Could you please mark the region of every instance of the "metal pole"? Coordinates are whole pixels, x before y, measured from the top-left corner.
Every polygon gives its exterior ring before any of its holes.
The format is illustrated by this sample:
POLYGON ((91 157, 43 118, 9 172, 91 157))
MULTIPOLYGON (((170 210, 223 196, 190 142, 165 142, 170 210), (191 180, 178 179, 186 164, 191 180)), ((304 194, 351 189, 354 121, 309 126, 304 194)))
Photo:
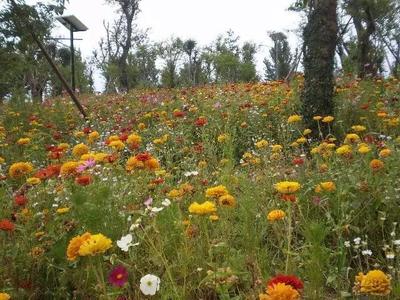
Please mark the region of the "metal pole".
POLYGON ((71 48, 70 47, 71 54, 71 84, 73 92, 76 92, 75 75, 75 61, 74 42, 74 32, 72 26, 70 26, 70 38, 71 48))
POLYGON ((31 35, 41 50, 50 65, 62 83, 64 87, 67 91, 73 101, 85 119, 89 119, 85 112, 84 109, 75 95, 73 91, 61 73, 48 53, 44 46, 33 31, 30 31, 31 35))

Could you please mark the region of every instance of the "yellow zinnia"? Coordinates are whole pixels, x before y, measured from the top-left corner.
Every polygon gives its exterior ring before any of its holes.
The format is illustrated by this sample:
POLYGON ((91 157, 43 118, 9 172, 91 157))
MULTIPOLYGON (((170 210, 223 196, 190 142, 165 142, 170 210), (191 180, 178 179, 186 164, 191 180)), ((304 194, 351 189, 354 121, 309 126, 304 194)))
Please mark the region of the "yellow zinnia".
POLYGON ((84 241, 80 247, 78 252, 80 256, 86 256, 100 254, 105 252, 110 248, 112 247, 112 241, 108 238, 102 234, 94 234, 96 235, 91 235, 88 239, 84 241))
POLYGON ((282 220, 286 215, 286 214, 283 210, 277 209, 278 210, 273 210, 268 213, 267 216, 268 221, 274 222, 272 221, 282 220))
POLYGON ((279 193, 285 194, 289 194, 297 192, 301 187, 301 185, 297 182, 284 181, 275 184, 274 187, 279 193))
POLYGON ((32 172, 33 170, 33 166, 31 163, 25 162, 19 162, 12 164, 9 169, 9 176, 12 178, 19 178, 28 174, 32 172))
POLYGON ((217 210, 214 203, 210 201, 206 201, 200 204, 197 202, 192 203, 189 207, 188 209, 191 214, 195 214, 202 215, 215 213, 217 210))

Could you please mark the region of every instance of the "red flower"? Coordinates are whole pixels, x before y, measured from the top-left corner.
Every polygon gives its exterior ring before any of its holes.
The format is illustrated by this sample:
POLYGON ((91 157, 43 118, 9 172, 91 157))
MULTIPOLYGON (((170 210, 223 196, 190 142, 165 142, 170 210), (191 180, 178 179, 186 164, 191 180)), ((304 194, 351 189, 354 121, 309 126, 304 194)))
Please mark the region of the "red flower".
POLYGON ((200 118, 196 119, 195 124, 197 127, 201 127, 207 124, 207 119, 204 117, 198 117, 200 118))
POLYGON ((295 202, 296 202, 296 195, 294 194, 281 194, 280 196, 282 200, 286 201, 295 202))
POLYGON ((56 177, 59 175, 61 166, 59 165, 49 165, 48 167, 41 169, 33 176, 39 178, 42 180, 44 180, 52 177, 56 177))
POLYGON ((108 277, 109 282, 111 285, 121 287, 126 283, 128 279, 128 275, 129 275, 125 267, 121 266, 116 266, 110 273, 108 277))
POLYGON ((185 113, 181 111, 174 111, 173 114, 173 116, 177 118, 184 117, 185 115, 185 113))
POLYGON ((164 179, 162 177, 158 177, 160 178, 157 178, 151 181, 153 182, 150 183, 156 184, 160 184, 164 183, 164 179))
POLYGON ((7 231, 11 232, 12 231, 16 228, 15 227, 14 223, 13 223, 7 219, 3 219, 1 220, 0 221, 0 230, 7 231))
POLYGON ((140 153, 136 155, 136 159, 140 161, 146 161, 150 159, 151 157, 151 155, 149 153, 145 152, 141 153, 140 153))
POLYGON ((92 131, 90 127, 85 127, 83 130, 84 133, 87 134, 88 134, 92 131))
POLYGON ((274 277, 270 279, 267 283, 267 287, 269 287, 275 285, 279 283, 283 283, 287 285, 289 285, 298 291, 303 289, 304 286, 302 281, 297 277, 294 275, 287 275, 279 274, 274 277))
POLYGON ((119 139, 123 142, 125 142, 127 139, 128 138, 128 134, 127 133, 123 133, 119 135, 119 139))
POLYGON ((17 195, 14 197, 14 201, 16 205, 21 206, 25 206, 27 204, 28 200, 28 199, 25 195, 21 194, 19 195, 17 195))
POLYGON ((292 162, 294 165, 300 165, 304 164, 304 159, 300 157, 297 157, 293 159, 292 162))
POLYGON ((90 184, 92 181, 92 177, 88 175, 81 175, 83 176, 76 177, 75 180, 76 183, 82 186, 86 186, 90 184))

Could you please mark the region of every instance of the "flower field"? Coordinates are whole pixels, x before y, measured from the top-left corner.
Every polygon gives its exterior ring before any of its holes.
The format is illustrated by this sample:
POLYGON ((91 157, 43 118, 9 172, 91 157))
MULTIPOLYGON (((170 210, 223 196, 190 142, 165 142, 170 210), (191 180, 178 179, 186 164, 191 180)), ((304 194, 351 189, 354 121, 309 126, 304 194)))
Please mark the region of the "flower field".
POLYGON ((308 299, 400 299, 400 235, 398 231, 400 210, 400 82, 394 79, 367 81, 338 79, 335 100, 336 110, 334 116, 315 116, 313 128, 306 128, 300 114, 299 95, 303 79, 299 76, 291 85, 281 82, 208 86, 183 89, 138 90, 127 95, 80 96, 91 121, 83 121, 69 99, 55 99, 40 106, 29 103, 2 104, 0 119, 0 299, 252 299, 285 300, 308 299))

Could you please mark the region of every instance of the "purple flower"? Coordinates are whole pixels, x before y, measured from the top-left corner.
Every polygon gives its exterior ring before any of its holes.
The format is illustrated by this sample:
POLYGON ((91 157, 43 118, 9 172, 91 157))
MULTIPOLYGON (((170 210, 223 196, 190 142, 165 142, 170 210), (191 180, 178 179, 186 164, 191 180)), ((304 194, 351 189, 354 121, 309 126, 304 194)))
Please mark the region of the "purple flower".
POLYGON ((121 287, 126 283, 128 279, 128 275, 129 275, 125 267, 124 267, 120 265, 118 266, 116 266, 110 273, 108 277, 108 280, 111 285, 121 287))
POLYGON ((144 203, 146 206, 147 207, 151 206, 151 205, 153 202, 153 198, 152 197, 148 197, 150 198, 146 199, 144 203))
POLYGON ((96 165, 96 161, 95 160, 90 158, 91 159, 89 159, 85 161, 80 165, 77 167, 77 171, 81 173, 87 169, 90 168, 94 167, 96 165))

